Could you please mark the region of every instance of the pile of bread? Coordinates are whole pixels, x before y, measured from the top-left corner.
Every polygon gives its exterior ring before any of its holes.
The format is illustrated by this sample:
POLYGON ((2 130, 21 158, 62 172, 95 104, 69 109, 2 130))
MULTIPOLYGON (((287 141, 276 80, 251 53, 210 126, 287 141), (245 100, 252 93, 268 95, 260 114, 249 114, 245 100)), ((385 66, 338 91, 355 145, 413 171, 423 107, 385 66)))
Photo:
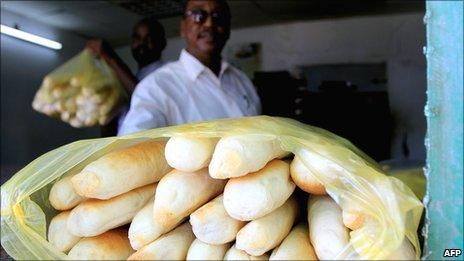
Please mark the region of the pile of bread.
MULTIPOLYGON (((157 260, 302 260, 356 259, 360 258, 349 244, 351 230, 359 229, 368 218, 361 213, 348 213, 343 211, 332 198, 327 195, 324 187, 298 157, 291 158, 290 153, 283 151, 275 138, 255 141, 237 136, 218 138, 203 138, 183 136, 175 136, 166 141, 159 140, 147 141, 109 153, 89 164, 75 174, 69 174, 54 184, 49 195, 52 206, 61 212, 50 221, 47 240, 56 248, 76 260, 100 259, 157 260)), ((415 251, 407 239, 389 259, 415 259, 415 251)))
POLYGON ((90 75, 85 73, 85 81, 82 75, 68 78, 64 77, 61 79, 49 76, 45 77, 39 90, 38 90, 32 103, 32 107, 37 111, 52 117, 56 117, 76 128, 81 127, 87 127, 106 124, 120 107, 124 97, 120 87, 118 83, 104 75, 96 69, 90 75))

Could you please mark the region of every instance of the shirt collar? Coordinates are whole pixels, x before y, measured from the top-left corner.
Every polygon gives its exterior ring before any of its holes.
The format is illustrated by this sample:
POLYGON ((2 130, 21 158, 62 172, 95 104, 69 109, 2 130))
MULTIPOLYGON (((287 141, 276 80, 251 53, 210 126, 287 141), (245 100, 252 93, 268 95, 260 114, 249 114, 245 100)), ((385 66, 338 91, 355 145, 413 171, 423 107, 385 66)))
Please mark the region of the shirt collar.
MULTIPOLYGON (((182 64, 187 72, 187 73, 192 80, 196 80, 199 75, 204 71, 209 69, 200 62, 199 60, 189 53, 184 49, 181 52, 180 57, 179 59, 182 64)), ((219 77, 220 79, 223 74, 230 66, 225 60, 221 60, 221 69, 218 79, 219 77)))
POLYGON ((164 65, 164 62, 160 59, 145 66, 140 69, 136 74, 137 79, 140 81, 152 72, 158 69, 164 65))

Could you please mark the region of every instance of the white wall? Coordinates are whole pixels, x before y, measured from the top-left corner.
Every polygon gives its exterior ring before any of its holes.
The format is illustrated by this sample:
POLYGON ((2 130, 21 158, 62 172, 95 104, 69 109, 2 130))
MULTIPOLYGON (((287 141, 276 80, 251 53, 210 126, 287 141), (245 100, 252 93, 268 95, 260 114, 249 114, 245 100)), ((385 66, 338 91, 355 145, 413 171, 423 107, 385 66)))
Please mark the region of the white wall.
MULTIPOLYGON (((325 20, 307 21, 232 30, 231 38, 228 43, 262 42, 262 67, 264 71, 285 70, 293 71, 297 65, 310 65, 352 63, 386 62, 390 103, 396 125, 392 149, 392 157, 402 159, 401 144, 404 133, 408 132, 408 143, 411 159, 425 160, 424 138, 426 125, 423 110, 425 104, 426 74, 425 58, 422 53, 422 48, 425 44, 425 29, 422 19, 423 13, 408 13, 377 16, 368 16, 325 20)), ((177 37, 169 39, 167 47, 163 54, 163 60, 176 60, 184 44, 183 38, 177 37)), ((117 50, 126 60, 133 64, 128 46, 117 50)))
MULTIPOLYGON (((162 60, 166 62, 177 60, 181 50, 184 46, 184 41, 179 37, 175 37, 177 38, 172 38, 168 39, 167 47, 162 54, 162 60)), ((115 49, 116 53, 121 57, 133 72, 135 73, 137 69, 137 63, 133 58, 131 52, 130 45, 126 45, 115 49)))
POLYGON ((46 74, 73 56, 82 49, 85 43, 85 39, 62 31, 57 30, 6 11, 1 10, 1 23, 10 26, 19 25, 20 29, 59 41, 63 44, 63 49, 56 51, 1 34, 1 163, 2 183, 15 171, 40 155, 54 148, 79 139, 94 137, 99 137, 99 129, 74 129, 56 119, 51 118, 33 111, 31 104, 33 97, 43 78, 46 74))

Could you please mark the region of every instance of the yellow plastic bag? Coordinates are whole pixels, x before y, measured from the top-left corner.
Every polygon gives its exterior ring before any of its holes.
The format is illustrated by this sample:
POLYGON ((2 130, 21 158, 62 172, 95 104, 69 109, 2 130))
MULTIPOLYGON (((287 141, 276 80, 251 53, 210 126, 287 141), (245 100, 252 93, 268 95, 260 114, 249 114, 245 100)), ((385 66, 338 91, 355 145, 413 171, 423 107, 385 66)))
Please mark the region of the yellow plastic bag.
MULTIPOLYGON (((346 251, 355 251, 364 259, 381 259, 394 252, 406 237, 415 246, 417 258, 420 258, 420 249, 416 233, 422 212, 423 206, 411 190, 396 178, 386 176, 375 162, 346 140, 324 130, 299 123, 289 119, 261 116, 238 119, 229 119, 170 127, 150 130, 122 137, 115 137, 78 141, 61 147, 43 155, 17 173, 1 187, 2 204, 1 213, 2 245, 9 254, 16 259, 65 259, 66 255, 57 251, 46 240, 46 228, 48 220, 56 213, 47 201, 50 187, 58 178, 82 167, 101 156, 113 150, 151 139, 164 139, 176 135, 191 135, 205 137, 221 137, 233 135, 245 135, 253 140, 278 139, 283 149, 290 151, 299 156, 308 168, 312 169, 317 179, 324 183, 329 194, 345 211, 354 208, 370 215, 374 220, 375 225, 367 224, 360 229, 351 232, 351 241, 346 251), (331 169, 331 177, 321 174, 314 163, 308 162, 309 158, 320 161, 325 168, 331 169)), ((343 257, 346 253, 340 253, 339 257, 343 257)))
POLYGON ((423 199, 426 193, 426 180, 424 172, 424 163, 416 161, 394 160, 390 161, 379 162, 385 172, 386 171, 387 175, 397 178, 407 185, 421 201, 423 199))
POLYGON ((64 121, 75 127, 94 126, 99 124, 104 125, 118 112, 121 107, 127 100, 127 95, 114 72, 104 60, 98 59, 91 54, 89 50, 85 49, 77 55, 47 75, 44 79, 41 86, 37 92, 33 101, 32 106, 35 110, 50 116, 59 118, 64 121))

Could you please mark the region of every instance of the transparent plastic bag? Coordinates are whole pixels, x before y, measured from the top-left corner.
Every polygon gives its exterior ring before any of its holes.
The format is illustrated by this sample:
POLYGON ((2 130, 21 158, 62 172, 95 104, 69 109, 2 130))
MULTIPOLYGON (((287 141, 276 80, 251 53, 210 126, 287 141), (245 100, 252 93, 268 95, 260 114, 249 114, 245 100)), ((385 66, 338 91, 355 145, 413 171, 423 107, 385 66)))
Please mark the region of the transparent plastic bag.
POLYGON ((416 249, 416 257, 419 258, 421 253, 417 234, 417 230, 423 209, 423 205, 409 188, 396 178, 386 176, 379 165, 346 140, 324 130, 297 122, 289 119, 262 116, 237 119, 227 119, 148 130, 127 136, 78 141, 61 147, 45 154, 32 162, 16 174, 1 187, 2 205, 1 213, 2 245, 11 256, 17 259, 65 259, 66 255, 57 251, 46 240, 45 233, 48 220, 56 213, 47 201, 50 185, 64 175, 72 173, 101 156, 116 149, 152 139, 166 139, 171 136, 188 135, 199 137, 221 137, 235 135, 242 135, 255 140, 277 139, 283 148, 299 156, 307 167, 312 170, 317 179, 323 183, 330 196, 345 210, 355 210, 368 215, 371 221, 350 233, 351 239, 344 253, 339 253, 338 258, 345 258, 356 254, 363 259, 384 259, 397 250, 406 237, 416 249), (330 175, 323 174, 321 167, 330 172, 330 175))
POLYGON ((74 127, 87 127, 99 125, 105 125, 121 108, 128 101, 126 93, 114 72, 104 60, 98 59, 91 54, 89 50, 85 49, 84 50, 56 69, 47 75, 44 79, 41 86, 37 92, 32 103, 32 107, 36 110, 49 116, 59 118, 74 127))
POLYGON ((421 200, 423 199, 426 193, 426 180, 424 172, 424 162, 415 160, 388 160, 380 162, 379 163, 384 171, 386 171, 387 175, 397 178, 407 185, 414 192, 417 197, 421 200))

